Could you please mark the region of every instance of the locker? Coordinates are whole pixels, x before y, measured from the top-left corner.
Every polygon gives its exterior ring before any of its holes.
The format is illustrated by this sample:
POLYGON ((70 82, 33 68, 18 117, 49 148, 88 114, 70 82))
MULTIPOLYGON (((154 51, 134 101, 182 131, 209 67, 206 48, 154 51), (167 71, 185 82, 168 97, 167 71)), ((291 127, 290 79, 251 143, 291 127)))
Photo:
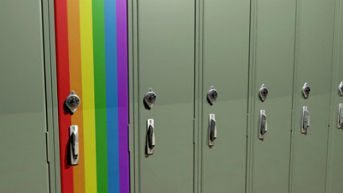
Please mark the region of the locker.
POLYGON ((203 14, 203 50, 202 103, 203 107, 202 114, 202 139, 201 144, 202 153, 201 192, 209 193, 214 192, 218 193, 223 192, 245 192, 245 186, 246 147, 247 111, 248 87, 249 22, 250 2, 247 0, 235 0, 231 1, 223 0, 213 0, 209 1, 204 1, 203 14), (215 130, 211 131, 210 124, 211 119, 210 115, 214 116, 215 130), (217 138, 212 140, 211 135, 212 131, 217 133, 217 138), (218 98, 214 101, 211 100, 213 94, 218 98))
POLYGON ((342 113, 341 109, 343 102, 343 98, 341 90, 343 84, 341 83, 343 80, 342 74, 343 72, 343 55, 341 54, 343 50, 343 22, 342 18, 343 10, 343 2, 339 0, 336 3, 335 31, 334 46, 334 64, 332 69, 331 96, 330 121, 329 126, 330 126, 329 137, 329 149, 328 158, 327 177, 326 192, 338 193, 342 191, 343 186, 340 180, 343 176, 342 172, 343 170, 343 157, 341 151, 342 144, 343 138, 343 134, 341 118, 342 113))
POLYGON ((128 95, 127 26, 127 9, 126 0, 86 0, 82 1, 76 0, 55 0, 55 5, 56 63, 59 126, 61 177, 61 193, 94 193, 121 192, 126 193, 130 191, 129 182, 128 107, 128 95))
MULTIPOLYGON (((49 170, 46 135, 48 130, 47 119, 47 107, 45 83, 45 59, 43 43, 44 36, 43 35, 42 6, 42 1, 33 1, 23 0, 19 1, 3 0, 0 3, 0 23, 1 27, 0 46, 0 87, 1 91, 0 100, 0 145, 0 192, 22 192, 33 193, 35 192, 46 193, 50 192, 49 177, 49 170)), ((52 175, 54 170, 50 170, 52 175)))
POLYGON ((295 57, 294 105, 293 114, 293 125, 291 171, 291 192, 325 192, 328 133, 328 129, 330 105, 330 94, 332 59, 335 1, 333 0, 324 1, 320 0, 298 0, 297 5, 297 15, 295 57), (310 86, 306 89, 306 83, 310 86), (306 91, 310 91, 307 96, 306 91))
POLYGON ((135 127, 136 144, 136 177, 135 186, 133 191, 150 193, 169 192, 182 193, 193 192, 193 148, 194 70, 194 0, 146 0, 144 1, 135 1, 133 14, 138 14, 134 24, 133 35, 137 35, 133 40, 134 44, 133 51, 136 55, 133 66, 137 69, 135 77, 138 81, 134 87, 136 95, 134 99, 137 106, 133 113, 137 118, 135 127))
POLYGON ((250 91, 251 103, 251 124, 249 130, 250 145, 249 152, 248 192, 288 192, 288 187, 289 167, 290 139, 292 104, 292 91, 294 40, 296 1, 270 0, 252 1, 252 3, 251 52, 251 83, 250 91))

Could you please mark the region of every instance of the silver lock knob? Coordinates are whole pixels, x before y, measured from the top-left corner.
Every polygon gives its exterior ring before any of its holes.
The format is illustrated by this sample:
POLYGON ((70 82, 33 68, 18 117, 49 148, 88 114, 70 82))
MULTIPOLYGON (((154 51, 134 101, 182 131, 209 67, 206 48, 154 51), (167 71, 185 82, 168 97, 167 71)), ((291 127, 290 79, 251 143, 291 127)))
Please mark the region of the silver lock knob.
POLYGON ((259 90, 259 97, 262 102, 264 102, 266 100, 269 93, 269 91, 267 87, 266 88, 265 84, 262 84, 259 90))
POLYGON ((72 91, 67 98, 65 102, 65 105, 70 112, 71 114, 75 113, 80 105, 81 101, 79 96, 73 91, 72 91))
POLYGON ((151 109, 156 102, 157 96, 157 94, 150 88, 148 92, 145 94, 144 99, 144 104, 146 108, 151 109))
POLYGON ((211 86, 207 94, 207 99, 210 105, 213 105, 215 101, 216 101, 218 97, 218 93, 214 86, 211 86))
POLYGON ((340 96, 343 96, 343 81, 341 81, 339 85, 338 90, 340 96))
POLYGON ((302 93, 304 98, 307 99, 309 98, 311 90, 310 85, 306 82, 305 82, 302 88, 302 93))

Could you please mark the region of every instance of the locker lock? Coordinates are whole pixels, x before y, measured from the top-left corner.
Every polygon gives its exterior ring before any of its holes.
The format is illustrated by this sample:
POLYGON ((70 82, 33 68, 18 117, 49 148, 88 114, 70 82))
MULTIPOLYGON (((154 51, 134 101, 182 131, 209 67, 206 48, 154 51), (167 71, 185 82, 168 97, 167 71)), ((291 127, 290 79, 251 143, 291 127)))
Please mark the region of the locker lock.
POLYGON ((211 86, 207 94, 207 99, 210 105, 213 105, 215 101, 216 101, 218 97, 218 93, 214 86, 211 86))
POLYGON ((306 82, 305 82, 302 88, 302 93, 304 98, 307 99, 308 99, 311 91, 310 85, 306 82))
POLYGON ((67 107, 67 109, 70 113, 74 114, 77 110, 80 105, 80 103, 81 101, 79 96, 73 91, 72 91, 67 98, 65 102, 65 107, 67 107))
POLYGON ((339 85, 338 90, 340 96, 343 96, 343 81, 341 81, 339 85))
POLYGON ((262 84, 259 90, 259 97, 262 102, 264 102, 266 99, 269 93, 269 91, 267 87, 266 88, 265 84, 262 84))
POLYGON ((144 104, 147 109, 151 109, 156 102, 157 95, 152 89, 151 87, 148 92, 145 94, 144 99, 144 104))

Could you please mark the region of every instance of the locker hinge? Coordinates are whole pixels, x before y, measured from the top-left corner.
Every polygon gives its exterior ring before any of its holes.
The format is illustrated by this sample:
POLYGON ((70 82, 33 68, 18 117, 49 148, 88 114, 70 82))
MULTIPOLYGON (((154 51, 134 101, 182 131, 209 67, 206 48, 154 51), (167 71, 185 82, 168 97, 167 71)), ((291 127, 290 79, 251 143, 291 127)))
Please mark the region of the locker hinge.
POLYGON ((127 139, 129 140, 128 143, 129 141, 128 149, 129 153, 131 153, 133 149, 133 139, 131 137, 131 132, 133 132, 133 129, 130 123, 129 125, 128 123, 127 127, 129 136, 128 134, 129 138, 127 139))
POLYGON ((46 155, 47 163, 49 164, 51 160, 50 157, 50 151, 49 153, 50 147, 50 138, 49 140, 50 136, 48 131, 45 132, 46 146, 46 155))
POLYGON ((197 130, 196 132, 197 128, 197 123, 196 125, 197 120, 195 119, 193 119, 193 144, 196 145, 196 138, 197 130))

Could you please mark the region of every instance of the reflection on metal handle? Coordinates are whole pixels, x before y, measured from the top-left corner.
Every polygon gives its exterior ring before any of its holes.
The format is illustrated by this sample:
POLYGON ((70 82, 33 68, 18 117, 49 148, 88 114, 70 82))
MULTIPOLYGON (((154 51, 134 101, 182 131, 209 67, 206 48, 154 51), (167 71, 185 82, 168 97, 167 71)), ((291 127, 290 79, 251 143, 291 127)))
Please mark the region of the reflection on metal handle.
POLYGON ((267 126, 267 118, 266 111, 262 109, 261 111, 260 109, 259 121, 259 125, 258 138, 261 140, 263 140, 265 135, 266 134, 268 129, 267 126))
POLYGON ((301 129, 301 133, 303 134, 307 134, 308 132, 308 130, 310 126, 310 114, 309 110, 307 106, 303 106, 302 110, 302 114, 301 129))
POLYGON ((151 155, 154 154, 154 148, 156 144, 155 137, 155 130, 154 119, 149 119, 147 120, 147 124, 146 141, 146 153, 147 155, 151 155))
POLYGON ((339 104, 338 117, 338 122, 337 126, 339 129, 343 129, 343 103, 341 103, 339 104))
POLYGON ((341 81, 338 87, 338 90, 339 96, 343 96, 343 81, 341 81))
POLYGON ((70 165, 77 165, 79 162, 79 141, 78 126, 76 125, 71 125, 70 128, 70 140, 69 138, 70 144, 70 165))
POLYGON ((208 137, 208 143, 211 148, 214 144, 214 142, 217 137, 217 130, 216 123, 215 114, 210 114, 209 117, 209 123, 208 132, 209 130, 208 137))

